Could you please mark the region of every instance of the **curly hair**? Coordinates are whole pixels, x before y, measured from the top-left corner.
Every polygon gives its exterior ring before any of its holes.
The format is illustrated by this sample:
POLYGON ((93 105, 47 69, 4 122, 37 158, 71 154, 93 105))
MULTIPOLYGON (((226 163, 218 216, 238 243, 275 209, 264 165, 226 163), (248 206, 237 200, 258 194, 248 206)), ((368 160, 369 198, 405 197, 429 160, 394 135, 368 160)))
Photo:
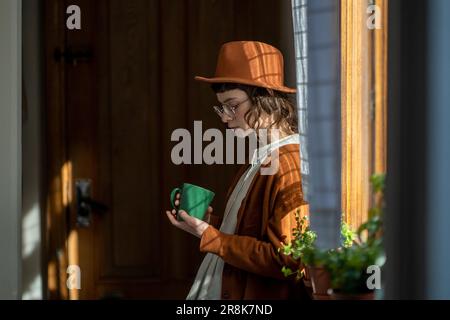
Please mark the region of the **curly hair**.
POLYGON ((292 99, 288 94, 270 89, 248 85, 233 83, 214 83, 210 86, 215 93, 220 93, 235 89, 239 89, 245 92, 248 96, 253 107, 248 110, 244 117, 250 127, 257 131, 260 125, 259 121, 261 114, 265 113, 273 117, 273 120, 267 129, 269 129, 275 126, 283 130, 288 133, 298 133, 297 111, 295 104, 292 99))

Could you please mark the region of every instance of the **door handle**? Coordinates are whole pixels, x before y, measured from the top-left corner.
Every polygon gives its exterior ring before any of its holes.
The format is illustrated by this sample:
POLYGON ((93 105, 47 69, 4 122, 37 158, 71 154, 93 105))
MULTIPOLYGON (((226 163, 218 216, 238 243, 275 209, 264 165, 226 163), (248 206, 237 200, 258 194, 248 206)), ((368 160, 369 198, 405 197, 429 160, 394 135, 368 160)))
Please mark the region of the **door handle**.
POLYGON ((101 214, 109 210, 108 206, 92 199, 91 194, 91 190, 92 180, 88 179, 77 179, 75 183, 76 189, 76 203, 77 219, 76 219, 78 227, 90 227, 92 220, 92 214, 93 212, 101 214))

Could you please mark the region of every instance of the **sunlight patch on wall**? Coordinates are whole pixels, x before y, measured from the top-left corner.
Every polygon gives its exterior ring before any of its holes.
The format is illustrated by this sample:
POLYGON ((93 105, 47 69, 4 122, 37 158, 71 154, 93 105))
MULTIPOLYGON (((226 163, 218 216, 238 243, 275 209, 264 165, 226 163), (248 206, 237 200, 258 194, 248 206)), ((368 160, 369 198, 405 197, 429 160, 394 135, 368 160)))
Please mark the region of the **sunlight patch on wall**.
POLYGON ((40 275, 36 275, 32 281, 28 284, 27 288, 24 288, 22 295, 22 299, 25 300, 38 300, 42 299, 42 279, 40 275))
POLYGON ((33 251, 37 249, 39 245, 41 240, 40 231, 40 213, 38 204, 34 204, 32 208, 26 213, 23 219, 22 252, 22 257, 27 258, 32 255, 33 251))
POLYGON ((40 225, 41 225, 39 204, 35 203, 23 218, 22 225, 22 255, 24 272, 23 273, 23 284, 22 299, 42 299, 42 278, 40 273, 36 273, 41 269, 35 267, 36 265, 40 265, 40 259, 41 255, 40 248, 41 242, 40 225))

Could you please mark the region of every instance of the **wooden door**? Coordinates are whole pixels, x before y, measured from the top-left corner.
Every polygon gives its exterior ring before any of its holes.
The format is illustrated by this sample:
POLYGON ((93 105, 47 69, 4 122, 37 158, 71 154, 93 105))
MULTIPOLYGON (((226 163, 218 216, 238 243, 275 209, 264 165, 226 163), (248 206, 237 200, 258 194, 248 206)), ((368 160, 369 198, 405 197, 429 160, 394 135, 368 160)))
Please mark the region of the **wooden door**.
POLYGON ((186 181, 201 185, 217 192, 213 205, 219 216, 224 208, 223 198, 236 167, 228 165, 173 165, 171 159, 171 134, 175 128, 185 128, 193 132, 193 120, 203 120, 203 130, 221 125, 210 107, 216 100, 208 86, 193 81, 195 74, 213 74, 218 50, 223 42, 238 39, 255 39, 279 45, 279 18, 277 1, 222 1, 203 0, 193 1, 131 0, 74 0, 69 2, 60 0, 45 0, 47 95, 46 109, 47 135, 47 193, 46 248, 48 268, 47 281, 49 298, 95 299, 113 297, 128 298, 185 299, 202 257, 198 250, 199 240, 171 226, 163 211, 169 207, 169 190, 186 181), (77 185, 81 181, 91 181, 91 199, 106 206, 103 210, 94 211, 85 226, 78 224, 77 185), (81 10, 81 30, 67 30, 66 25, 66 7, 77 4, 81 10), (81 288, 68 289, 67 282, 74 275, 66 270, 69 265, 80 266, 81 288), (254 17, 267 11, 272 13, 273 25, 254 17))

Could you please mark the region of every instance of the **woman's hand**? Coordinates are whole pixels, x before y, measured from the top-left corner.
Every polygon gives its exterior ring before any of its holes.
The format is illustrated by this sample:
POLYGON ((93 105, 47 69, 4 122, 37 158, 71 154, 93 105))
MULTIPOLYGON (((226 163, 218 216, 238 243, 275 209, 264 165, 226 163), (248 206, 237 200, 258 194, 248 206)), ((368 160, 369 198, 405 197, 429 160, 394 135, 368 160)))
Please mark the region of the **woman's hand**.
MULTIPOLYGON (((177 221, 177 210, 173 209, 172 211, 165 211, 170 221, 174 226, 192 234, 197 237, 201 238, 203 233, 210 225, 206 222, 196 218, 189 215, 184 211, 180 209, 179 214, 183 221, 177 221)), ((175 205, 177 208, 179 204, 180 195, 179 192, 176 196, 175 205)), ((213 210, 212 206, 207 208, 207 215, 211 214, 213 210)))

